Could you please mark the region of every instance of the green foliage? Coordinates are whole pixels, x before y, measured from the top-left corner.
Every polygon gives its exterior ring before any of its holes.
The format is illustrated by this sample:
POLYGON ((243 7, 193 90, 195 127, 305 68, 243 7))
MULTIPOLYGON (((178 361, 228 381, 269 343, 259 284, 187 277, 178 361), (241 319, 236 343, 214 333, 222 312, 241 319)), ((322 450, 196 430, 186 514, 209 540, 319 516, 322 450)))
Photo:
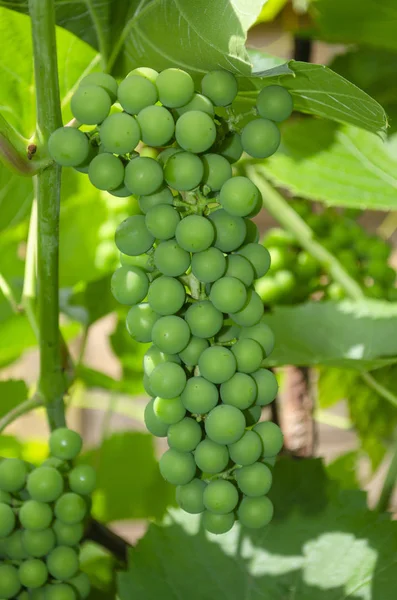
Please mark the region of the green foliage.
POLYGON ((290 190, 293 194, 302 196, 311 200, 320 200, 328 205, 377 210, 389 210, 395 208, 395 175, 397 164, 395 158, 391 156, 382 140, 362 130, 351 127, 338 127, 330 122, 322 122, 320 128, 318 120, 305 119, 286 124, 283 128, 282 145, 278 153, 261 164, 261 168, 272 181, 290 190))
POLYGON ((214 590, 222 590, 220 597, 248 597, 256 600, 265 597, 280 600, 294 595, 295 600, 306 600, 373 597, 385 599, 392 598, 393 583, 395 579, 394 556, 397 548, 395 540, 396 527, 394 523, 366 509, 365 494, 355 491, 340 491, 328 482, 318 461, 296 461, 282 460, 276 467, 272 499, 276 507, 275 519, 264 532, 253 533, 236 526, 226 535, 217 537, 204 533, 197 518, 191 515, 186 518, 180 512, 172 511, 162 526, 151 525, 146 535, 130 553, 130 562, 128 571, 119 575, 119 595, 121 600, 126 600, 135 595, 154 597, 161 594, 163 600, 171 600, 177 596, 196 599, 213 598, 214 590), (154 552, 157 560, 153 563, 154 552))
POLYGON ((28 395, 27 387, 24 381, 20 380, 10 380, 4 381, 0 381, 0 396, 2 399, 0 406, 0 417, 2 417, 19 404, 27 399, 28 395))
POLYGON ((91 464, 97 471, 97 486, 93 496, 93 516, 105 522, 127 519, 161 518, 167 506, 171 504, 174 492, 168 484, 160 476, 154 454, 152 436, 143 433, 133 432, 116 433, 105 439, 99 447, 86 453, 82 458, 83 463, 91 464), (127 463, 125 457, 130 457, 127 463))

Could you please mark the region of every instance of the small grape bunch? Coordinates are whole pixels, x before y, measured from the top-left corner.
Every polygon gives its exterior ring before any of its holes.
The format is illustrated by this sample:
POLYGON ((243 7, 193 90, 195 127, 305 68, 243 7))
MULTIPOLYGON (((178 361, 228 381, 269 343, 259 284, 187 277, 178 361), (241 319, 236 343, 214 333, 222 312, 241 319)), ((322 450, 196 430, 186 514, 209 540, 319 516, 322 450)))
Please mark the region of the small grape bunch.
POLYGON ((34 599, 39 600, 79 600, 89 597, 90 583, 87 575, 80 571, 78 547, 84 533, 84 521, 90 510, 90 495, 94 489, 96 478, 94 469, 88 465, 73 466, 72 462, 80 452, 83 443, 79 434, 67 428, 60 428, 52 432, 49 440, 50 456, 40 467, 34 467, 17 458, 4 458, 0 463, 0 597, 5 599, 16 598, 20 600, 34 599))
MULTIPOLYGON (((311 228, 322 245, 335 255, 349 273, 360 285, 367 296, 392 301, 397 298, 395 270, 387 263, 392 249, 387 242, 366 232, 347 212, 339 212, 329 207, 320 212, 314 212, 310 203, 300 199, 295 199, 290 203, 311 228)), ((323 300, 340 300, 345 298, 345 291, 339 283, 333 280, 318 261, 305 250, 301 246, 294 236, 281 228, 271 228, 266 233, 262 242, 268 249, 271 256, 271 267, 267 276, 256 280, 255 287, 265 306, 269 307, 280 304, 296 304, 310 299, 323 300)))

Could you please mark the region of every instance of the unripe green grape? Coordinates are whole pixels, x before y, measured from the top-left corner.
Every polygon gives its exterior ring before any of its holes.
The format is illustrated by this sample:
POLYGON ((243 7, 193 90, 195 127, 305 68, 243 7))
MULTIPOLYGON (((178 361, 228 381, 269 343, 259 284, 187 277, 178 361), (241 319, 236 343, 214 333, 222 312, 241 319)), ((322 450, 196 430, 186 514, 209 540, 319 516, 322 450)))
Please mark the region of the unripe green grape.
POLYGON ((56 537, 57 545, 64 546, 74 546, 78 545, 82 538, 84 534, 84 524, 81 522, 73 524, 67 524, 60 521, 56 519, 52 526, 56 537))
POLYGON ((129 77, 133 75, 144 77, 153 83, 155 83, 156 80, 158 76, 158 72, 155 70, 151 68, 147 67, 137 67, 128 73, 127 77, 129 77))
POLYGON ((213 383, 220 384, 232 377, 236 370, 236 361, 232 352, 226 348, 219 346, 212 346, 204 351, 199 358, 199 367, 201 375, 213 383))
POLYGON ((200 111, 205 113, 213 117, 215 113, 213 104, 208 98, 198 93, 194 93, 193 98, 186 104, 174 110, 175 114, 179 117, 183 114, 187 112, 194 111, 200 111))
POLYGON ((109 114, 112 103, 108 93, 101 86, 91 85, 85 85, 79 87, 73 95, 71 101, 70 105, 73 116, 81 123, 88 125, 95 125, 103 122, 109 114))
POLYGON ((112 102, 116 102, 118 86, 117 82, 110 74, 99 72, 95 72, 87 75, 82 79, 79 85, 80 87, 88 85, 91 86, 98 86, 104 89, 108 94, 112 102))
POLYGON ((101 190, 110 190, 118 188, 122 184, 124 177, 124 166, 120 159, 112 154, 108 153, 103 153, 97 155, 90 163, 88 171, 88 175, 91 182, 95 187, 101 190))
POLYGON ((16 458, 5 458, 0 464, 0 490, 7 492, 16 492, 23 488, 25 484, 28 471, 25 462, 16 458))
POLYGON ((253 283, 254 279, 254 271, 252 266, 248 259, 238 254, 232 254, 227 256, 226 262, 226 266, 225 277, 231 277, 240 280, 247 288, 253 283))
POLYGON ((152 329, 152 342, 162 351, 171 354, 176 354, 182 351, 188 344, 191 334, 188 324, 183 318, 173 315, 166 315, 157 320, 152 329))
POLYGON ((247 177, 239 176, 235 176, 225 182, 220 190, 219 201, 223 208, 231 215, 243 217, 249 215, 256 207, 260 197, 260 193, 257 187, 247 177))
POLYGON ((207 416, 205 423, 205 428, 207 436, 213 441, 219 444, 229 445, 239 440, 243 435, 246 425, 245 417, 241 411, 234 406, 222 404, 223 405, 216 406, 207 416))
POLYGON ((185 250, 189 252, 200 252, 205 250, 212 244, 215 235, 214 228, 211 222, 205 217, 197 215, 189 215, 180 221, 177 225, 175 235, 177 243, 185 250))
POLYGON ((47 558, 47 565, 49 573, 56 579, 65 580, 69 579, 78 573, 79 565, 79 561, 77 553, 73 548, 66 546, 58 546, 51 552, 47 558))
POLYGON ((40 531, 30 530, 26 530, 21 533, 23 546, 28 555, 37 558, 41 558, 47 555, 52 550, 55 545, 56 541, 55 535, 53 530, 48 528, 40 531))
POLYGON ((217 309, 223 313, 236 312, 243 307, 247 299, 247 292, 245 286, 240 280, 233 277, 224 276, 212 284, 210 294, 209 296, 210 300, 217 309))
POLYGON ((206 483, 199 479, 195 478, 187 484, 177 487, 176 492, 176 500, 179 506, 186 512, 193 514, 198 514, 204 511, 203 493, 206 487, 206 483))
POLYGON ((166 437, 169 429, 169 425, 165 423, 155 414, 154 409, 154 400, 156 399, 151 399, 148 403, 145 408, 144 416, 144 420, 146 427, 151 434, 157 437, 166 437))
POLYGON ((194 454, 195 461, 198 468, 205 473, 215 474, 223 472, 229 463, 229 454, 227 446, 216 443, 210 439, 206 438, 197 445, 194 454))
POLYGON ((142 215, 134 215, 127 218, 117 227, 115 235, 115 242, 118 249, 123 253, 129 256, 138 256, 148 251, 153 245, 154 241, 154 237, 148 230, 145 223, 145 217, 142 215))
POLYGON ((238 518, 242 525, 248 528, 255 529, 260 529, 269 523, 272 519, 274 510, 271 502, 268 497, 264 496, 260 497, 244 497, 238 509, 238 518))
POLYGON ((77 600, 76 593, 69 583, 59 583, 55 585, 50 585, 46 586, 45 595, 45 600, 77 600))
POLYGON ((249 430, 248 429, 238 441, 228 446, 230 457, 236 464, 245 466, 252 464, 258 460, 262 453, 262 444, 261 439, 255 431, 249 430))
POLYGON ((210 338, 217 334, 223 325, 223 315, 219 310, 215 308, 211 302, 207 300, 203 300, 191 304, 185 314, 185 319, 193 335, 200 338, 210 338))
POLYGON ((72 460, 76 458, 81 451, 82 447, 82 438, 78 433, 70 429, 64 427, 62 428, 58 428, 51 433, 49 440, 49 446, 51 455, 61 460, 72 460))
POLYGON ((249 408, 255 401, 257 393, 257 389, 255 381, 250 376, 245 373, 241 373, 237 372, 227 381, 221 384, 220 389, 221 400, 226 404, 234 406, 242 410, 249 408))
POLYGON ((57 518, 64 523, 72 525, 81 522, 85 518, 87 511, 87 505, 83 498, 79 495, 72 492, 69 492, 62 495, 56 502, 54 511, 57 518))
POLYGON ((191 453, 182 453, 170 448, 161 456, 159 463, 160 472, 165 480, 174 485, 185 485, 191 481, 194 477, 196 472, 196 465, 191 453))
POLYGON ((147 351, 144 356, 143 362, 144 370, 145 374, 150 375, 154 368, 160 364, 167 362, 174 362, 179 365, 181 362, 180 358, 176 355, 172 355, 164 353, 157 348, 156 346, 152 345, 147 351))
POLYGON ((216 514, 209 511, 205 511, 203 515, 203 525, 205 529, 209 532, 217 535, 226 533, 232 528, 235 521, 234 513, 222 514, 216 514))
POLYGON ((199 357, 204 350, 209 347, 209 343, 206 339, 192 336, 188 344, 184 350, 178 354, 181 359, 183 363, 188 366, 194 366, 198 364, 199 357))
POLYGON ((234 510, 238 502, 238 493, 236 487, 229 481, 222 479, 218 479, 210 482, 206 487, 204 491, 203 499, 206 509, 216 514, 227 514, 234 510))
POLYGON ((232 164, 236 162, 241 158, 243 151, 240 134, 236 133, 229 133, 221 143, 217 151, 228 160, 232 164))
POLYGON ((180 221, 180 214, 171 206, 162 204, 150 208, 146 215, 145 220, 146 225, 149 231, 156 239, 167 240, 174 237, 177 226, 180 221))
POLYGON ((203 78, 201 84, 202 93, 209 98, 215 106, 227 106, 231 104, 235 98, 238 92, 238 85, 235 76, 230 72, 223 70, 215 70, 206 74, 203 78))
POLYGON ((270 268, 270 255, 267 249, 260 244, 250 243, 239 248, 238 253, 248 259, 252 265, 254 269, 255 278, 258 278, 264 276, 270 268))
POLYGON ((186 295, 184 286, 180 281, 174 278, 166 276, 160 276, 151 283, 148 295, 148 303, 154 311, 160 315, 171 315, 178 312, 184 304, 186 295))
POLYGON ((34 500, 28 500, 22 504, 19 513, 19 520, 21 524, 25 529, 38 530, 42 530, 49 527, 53 518, 53 513, 51 508, 48 504, 34 500))
POLYGON ((156 86, 158 90, 160 102, 165 106, 172 108, 177 108, 186 105, 193 98, 194 90, 194 82, 190 75, 181 69, 173 68, 169 68, 161 72, 156 79, 156 86))
POLYGON ((264 304, 269 305, 277 304, 281 296, 281 291, 277 283, 275 278, 268 274, 264 277, 260 278, 256 280, 254 286, 256 291, 264 304))
POLYGON ((204 174, 204 167, 200 158, 194 154, 189 152, 178 152, 170 156, 166 162, 164 168, 164 177, 168 185, 172 188, 179 191, 185 191, 192 190, 200 184, 204 174))
POLYGON ((208 217, 213 223, 215 230, 215 237, 214 246, 223 252, 230 252, 235 250, 240 247, 244 240, 246 233, 246 225, 243 218, 234 216, 229 214, 223 209, 219 209, 212 213, 208 217))
POLYGON ((28 559, 21 563, 18 572, 19 581, 23 586, 34 589, 35 588, 39 588, 43 586, 47 580, 48 576, 48 572, 47 568, 45 564, 42 560, 33 558, 34 559, 28 559))
POLYGON ((131 308, 127 314, 126 323, 127 330, 131 337, 135 340, 142 343, 150 342, 152 338, 152 329, 159 316, 148 303, 142 303, 131 307, 131 308))
MULTIPOLYGON (((80 599, 85 600, 89 596, 91 588, 90 579, 86 573, 80 572, 75 577, 71 578, 68 582, 78 593, 80 599)), ((57 600, 54 596, 53 600, 57 600)))
POLYGON ((249 408, 243 411, 246 422, 247 427, 249 427, 253 426, 258 423, 261 417, 261 414, 262 410, 261 406, 255 405, 254 405, 249 408))
POLYGON ((216 128, 213 119, 206 113, 198 111, 190 111, 185 113, 177 120, 175 128, 175 135, 177 143, 186 151, 198 154, 207 150, 214 144, 216 137, 216 128))
POLYGON ((256 119, 249 122, 243 129, 241 133, 241 141, 244 151, 254 158, 266 158, 274 154, 277 150, 280 144, 281 137, 280 132, 276 124, 272 121, 265 119, 256 119))
POLYGON ((173 398, 181 394, 186 384, 186 376, 185 372, 181 366, 177 364, 168 362, 157 365, 149 377, 149 382, 154 394, 163 398, 173 398))
MULTIPOLYGON (((290 266, 293 260, 293 256, 288 248, 276 246, 274 247, 266 245, 267 249, 270 255, 271 263, 269 272, 272 273, 282 270, 290 266)), ((300 254, 298 254, 298 258, 300 254)))
POLYGON ((273 332, 267 324, 261 321, 255 325, 242 328, 239 334, 239 339, 244 339, 249 338, 257 341, 261 346, 265 354, 265 357, 269 356, 273 350, 275 341, 273 332))
POLYGON ((184 418, 186 411, 182 403, 180 396, 172 398, 168 398, 156 397, 154 401, 153 408, 154 415, 163 423, 168 425, 172 425, 180 422, 184 418))
MULTIPOLYGON (((7 557, 8 558, 14 561, 19 561, 24 559, 28 557, 28 554, 22 542, 22 536, 29 532, 18 529, 13 531, 9 536, 2 540, 4 552, 7 557)), ((29 552, 33 556, 35 555, 29 552)), ((38 533, 36 532, 30 532, 33 533, 38 533)))
POLYGON ((247 496, 254 497, 262 496, 268 493, 271 487, 272 481, 272 474, 269 468, 264 463, 256 462, 250 465, 245 466, 235 471, 235 475, 238 486, 242 493, 247 496))
POLYGON ((182 152, 182 149, 174 147, 168 147, 161 151, 158 155, 157 160, 162 164, 163 168, 170 157, 177 153, 182 152))
POLYGON ((204 167, 204 172, 203 183, 207 185, 212 191, 217 191, 221 189, 225 182, 232 177, 232 169, 228 160, 219 154, 209 153, 201 157, 204 167))
POLYGON ((198 376, 193 376, 195 377, 189 378, 181 395, 182 402, 186 409, 193 414, 206 414, 217 405, 219 397, 218 390, 215 385, 202 377, 198 376))
POLYGON ((225 273, 226 265, 226 259, 223 253, 216 248, 211 247, 201 252, 195 253, 193 254, 191 264, 193 274, 202 282, 207 283, 211 283, 219 279, 225 273))
POLYGON ((243 308, 239 311, 230 314, 234 322, 243 327, 250 327, 258 323, 262 317, 264 312, 264 308, 261 299, 258 294, 254 291, 248 289, 247 297, 247 301, 243 308))
POLYGON ((29 474, 27 481, 27 489, 32 499, 41 502, 53 502, 62 494, 64 487, 64 483, 61 475, 54 467, 38 467, 29 474))
POLYGON ((174 120, 171 113, 164 106, 148 106, 140 111, 137 118, 141 131, 142 140, 144 143, 154 147, 163 146, 165 145, 170 141, 174 134, 175 126, 174 120))
POLYGON ((144 299, 148 291, 149 285, 149 281, 145 273, 137 267, 129 267, 123 266, 116 270, 112 276, 111 283, 111 290, 113 295, 119 303, 129 305, 137 304, 144 299))
POLYGON ((261 438, 263 447, 262 454, 263 458, 272 457, 279 453, 283 446, 283 435, 279 426, 274 423, 269 421, 265 421, 255 425, 254 430, 261 438))
POLYGON ((19 580, 18 573, 17 569, 13 566, 8 564, 0 564, 0 592, 1 598, 8 599, 14 598, 17 595, 21 588, 21 584, 19 580))
POLYGON ((48 142, 48 150, 51 157, 58 164, 62 166, 76 167, 84 163, 87 159, 89 154, 90 148, 89 142, 87 136, 82 132, 75 128, 69 127, 61 127, 54 131, 51 135, 48 142))
POLYGON ((159 244, 156 249, 154 255, 154 261, 157 268, 164 275, 176 277, 185 273, 190 265, 190 256, 188 252, 180 247, 175 240, 169 240, 159 244))
POLYGON ((278 383, 276 378, 272 371, 265 369, 260 369, 251 374, 257 385, 257 393, 256 404, 261 406, 265 406, 269 404, 276 398, 278 391, 278 383))
POLYGON ((135 118, 125 113, 114 113, 107 117, 100 127, 100 136, 101 142, 107 152, 118 154, 124 154, 132 152, 139 142, 141 135, 140 128, 135 118))
POLYGON ((78 465, 71 470, 68 475, 69 486, 72 492, 76 493, 80 495, 90 495, 94 490, 96 486, 96 472, 92 466, 82 464, 84 465, 78 465))
POLYGON ((345 298, 346 297, 346 293, 343 287, 337 282, 331 282, 327 287, 326 291, 327 295, 327 297, 331 299, 332 300, 341 300, 345 298))
POLYGON ((278 122, 286 120, 291 114, 293 110, 293 99, 291 95, 284 87, 277 85, 270 85, 262 89, 257 97, 256 104, 259 115, 263 118, 278 122))
POLYGON ((140 157, 130 160, 125 169, 125 176, 124 180, 125 184, 132 194, 141 195, 149 195, 159 190, 163 182, 163 171, 161 165, 154 159, 146 157, 140 157))
POLYGON ((243 373, 252 373, 258 370, 263 360, 263 351, 259 343, 255 340, 248 338, 243 338, 236 342, 231 348, 232 351, 236 359, 237 366, 237 370, 243 373))
POLYGON ((194 450, 199 443, 202 437, 202 430, 198 422, 190 417, 186 417, 177 423, 170 425, 167 437, 169 447, 182 452, 189 452, 194 450))
POLYGON ((145 195, 139 196, 138 200, 141 211, 146 214, 149 210, 155 206, 162 205, 173 205, 173 195, 168 186, 163 186, 156 192, 150 195, 145 195))
POLYGON ((145 108, 156 103, 158 98, 157 88, 153 82, 146 78, 138 75, 130 75, 121 82, 118 88, 118 101, 126 112, 135 115, 145 108))
POLYGON ((294 275, 291 271, 287 270, 279 270, 275 275, 275 281, 279 289, 280 293, 280 299, 286 299, 286 300, 290 299, 293 293, 297 283, 294 275))

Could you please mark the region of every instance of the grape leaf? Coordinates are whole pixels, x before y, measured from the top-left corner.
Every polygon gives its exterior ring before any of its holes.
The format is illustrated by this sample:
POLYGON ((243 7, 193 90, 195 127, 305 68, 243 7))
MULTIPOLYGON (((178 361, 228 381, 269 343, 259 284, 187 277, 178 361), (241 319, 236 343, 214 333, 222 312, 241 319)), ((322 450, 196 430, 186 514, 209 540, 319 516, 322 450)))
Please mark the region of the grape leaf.
POLYGON ((275 517, 271 524, 262 530, 248 531, 237 525, 227 534, 219 536, 204 533, 199 524, 200 517, 172 510, 162 526, 151 524, 147 533, 130 552, 128 572, 119 574, 119 595, 121 600, 137 597, 146 600, 160 596, 164 600, 171 600, 189 598, 193 600, 224 600, 232 598, 256 600, 268 599, 275 600, 352 600, 375 599, 392 600, 397 579, 395 556, 397 549, 397 524, 382 516, 367 509, 365 494, 359 491, 340 491, 330 484, 315 461, 291 461, 284 458, 276 467, 274 474, 275 484, 271 495, 275 508, 275 517))
POLYGON ((272 182, 288 189, 291 193, 313 200, 317 200, 333 206, 344 206, 354 208, 378 210, 392 210, 397 208, 396 190, 397 186, 397 161, 388 150, 387 146, 376 136, 354 127, 344 126, 339 127, 330 122, 319 122, 313 119, 304 119, 286 123, 282 132, 282 143, 277 153, 268 159, 261 162, 260 168, 272 182))
POLYGON ((21 380, 11 380, 0 381, 0 397, 2 400, 0 404, 0 417, 6 414, 21 403, 27 399, 27 388, 25 382, 21 380))
POLYGON ((357 477, 359 457, 360 457, 358 450, 354 450, 345 453, 339 456, 326 466, 326 471, 329 478, 337 482, 342 489, 360 489, 360 485, 357 477))
POLYGON ((311 13, 317 26, 314 33, 316 37, 335 42, 355 43, 393 50, 397 49, 397 39, 395 34, 397 25, 397 6, 395 0, 383 0, 379 3, 375 0, 351 0, 347 2, 343 0, 322 0, 311 4, 311 13))
POLYGON ((105 522, 127 519, 137 519, 151 517, 159 518, 163 515, 167 505, 173 501, 174 489, 164 481, 160 474, 154 453, 152 436, 143 433, 133 432, 114 433, 102 442, 101 446, 89 451, 82 456, 81 461, 92 465, 97 470, 97 486, 93 496, 93 517, 105 522))
POLYGON ((397 352, 397 304, 369 300, 360 302, 344 301, 339 303, 331 302, 311 302, 295 306, 276 307, 273 312, 266 315, 264 319, 273 330, 276 342, 274 351, 266 361, 268 365, 276 366, 293 364, 301 366, 320 365, 336 366, 361 370, 375 368, 396 362, 397 352))
POLYGON ((290 60, 284 65, 276 66, 273 72, 267 70, 269 62, 268 54, 263 59, 261 51, 257 50, 249 53, 253 63, 253 71, 252 76, 240 80, 239 102, 243 101, 248 108, 254 105, 258 91, 266 85, 277 84, 283 85, 293 96, 295 110, 343 123, 348 123, 372 132, 380 132, 385 130, 387 126, 386 113, 380 104, 359 88, 325 66, 290 60))

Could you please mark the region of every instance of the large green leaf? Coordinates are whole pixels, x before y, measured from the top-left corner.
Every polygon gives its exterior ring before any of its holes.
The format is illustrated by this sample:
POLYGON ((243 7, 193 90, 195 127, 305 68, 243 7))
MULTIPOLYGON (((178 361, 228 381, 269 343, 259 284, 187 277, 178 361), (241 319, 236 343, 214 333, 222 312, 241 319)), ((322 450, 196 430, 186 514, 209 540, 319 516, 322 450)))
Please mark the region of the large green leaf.
POLYGON ((0 398, 2 399, 0 405, 0 417, 5 415, 11 410, 27 399, 27 388, 25 382, 21 380, 7 380, 3 381, 0 381, 0 398))
POLYGON ((264 318, 274 332, 276 342, 275 347, 266 364, 277 366, 294 364, 302 366, 319 365, 329 365, 362 370, 375 368, 396 362, 397 352, 397 304, 369 300, 360 302, 344 301, 339 303, 329 302, 312 302, 295 306, 278 307, 264 318))
POLYGON ((397 208, 397 161, 388 151, 387 146, 376 136, 354 127, 337 127, 334 123, 308 119, 285 123, 282 133, 282 143, 277 153, 261 163, 260 169, 275 183, 288 189, 292 193, 313 200, 323 201, 328 205, 377 210, 392 210, 397 208))
POLYGON ((397 49, 396 29, 397 25, 397 6, 395 0, 349 0, 319 0, 310 4, 311 12, 317 25, 315 36, 334 42, 356 43, 390 49, 397 49))
POLYGON ((240 88, 239 101, 245 101, 247 107, 254 105, 258 91, 265 85, 281 84, 289 90, 293 97, 295 110, 333 120, 338 122, 351 124, 373 132, 383 131, 386 127, 387 121, 385 112, 381 105, 363 91, 327 67, 322 65, 304 63, 291 60, 284 65, 276 66, 270 64, 268 54, 263 56, 259 50, 250 54, 253 64, 253 73, 251 77, 241 80, 240 88), (274 70, 267 71, 270 65, 274 70))
POLYGON ((93 497, 93 517, 106 522, 127 519, 138 519, 150 517, 161 518, 166 508, 173 500, 174 490, 161 477, 154 454, 153 439, 151 435, 135 432, 116 433, 104 440, 101 446, 82 455, 82 461, 90 464, 97 470, 97 487, 93 497))
MULTIPOLYGON (((246 32, 256 20, 263 4, 263 0, 224 0, 210 3, 205 0, 180 0, 176 2, 164 0, 90 0, 89 5, 84 1, 56 0, 56 16, 58 25, 68 29, 102 53, 105 62, 113 66, 119 52, 121 54, 125 69, 140 65, 162 68, 170 66, 179 66, 193 72, 204 72, 212 68, 224 68, 245 74, 250 73, 250 65, 245 48, 246 32)), ((27 12, 27 0, 1 0, 0 4, 23 12, 27 12)))
POLYGON ((319 466, 311 461, 296 461, 282 460, 275 470, 275 484, 272 496, 275 507, 275 517, 272 523, 263 530, 247 531, 237 525, 227 534, 219 536, 204 533, 199 524, 199 517, 173 510, 162 526, 151 525, 146 535, 130 553, 129 570, 119 576, 119 600, 129 600, 135 597, 146 600, 160 597, 164 600, 188 599, 195 600, 241 600, 393 600, 397 583, 395 560, 397 549, 397 524, 367 509, 364 494, 358 491, 331 492, 328 482, 319 466))

